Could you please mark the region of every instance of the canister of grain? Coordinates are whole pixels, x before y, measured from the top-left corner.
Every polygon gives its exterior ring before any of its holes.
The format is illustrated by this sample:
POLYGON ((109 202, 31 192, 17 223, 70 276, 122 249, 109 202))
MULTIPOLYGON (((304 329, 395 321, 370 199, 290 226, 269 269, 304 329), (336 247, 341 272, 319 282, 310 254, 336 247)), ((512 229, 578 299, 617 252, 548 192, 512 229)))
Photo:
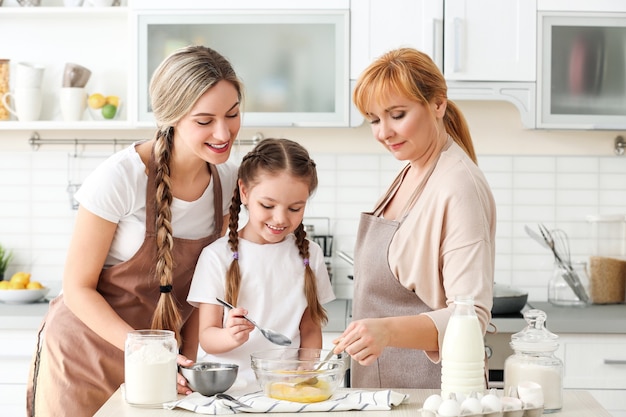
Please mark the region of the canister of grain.
MULTIPOLYGON (((6 93, 10 92, 9 88, 10 60, 6 59, 0 59, 0 98, 6 93)), ((8 110, 0 100, 0 120, 9 120, 10 114, 8 110)))
POLYGON ((562 408, 563 374, 563 362, 554 354, 558 347, 558 336, 549 331, 544 325, 547 317, 544 311, 536 309, 525 311, 524 317, 528 324, 526 328, 512 336, 510 344, 515 353, 505 360, 504 371, 504 392, 510 392, 511 388, 518 389, 520 383, 534 382, 542 387, 544 403, 544 413, 556 412, 562 408))
POLYGON ((589 264, 590 290, 591 301, 595 304, 601 304, 624 303, 626 295, 626 216, 620 214, 610 215, 587 216, 587 220, 590 226, 590 260, 589 264))

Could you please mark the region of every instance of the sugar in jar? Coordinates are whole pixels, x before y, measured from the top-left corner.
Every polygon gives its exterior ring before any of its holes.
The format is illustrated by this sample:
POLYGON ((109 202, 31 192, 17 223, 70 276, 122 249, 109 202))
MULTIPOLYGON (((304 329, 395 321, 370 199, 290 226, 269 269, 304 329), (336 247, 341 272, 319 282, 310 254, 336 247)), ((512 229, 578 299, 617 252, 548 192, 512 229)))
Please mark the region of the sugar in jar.
POLYGON ((176 400, 177 396, 176 378, 177 374, 177 356, 178 348, 174 332, 166 330, 136 330, 128 333, 125 345, 125 399, 130 405, 147 406, 159 406, 163 403, 176 400))
POLYGON ((526 328, 512 336, 510 344, 515 353, 505 360, 504 371, 504 392, 510 392, 511 388, 517 389, 521 382, 533 382, 540 385, 543 391, 544 413, 556 412, 562 408, 563 374, 563 362, 554 354, 558 347, 558 336, 552 333, 545 327, 546 315, 542 310, 533 309, 525 312, 524 317, 528 324, 526 328))

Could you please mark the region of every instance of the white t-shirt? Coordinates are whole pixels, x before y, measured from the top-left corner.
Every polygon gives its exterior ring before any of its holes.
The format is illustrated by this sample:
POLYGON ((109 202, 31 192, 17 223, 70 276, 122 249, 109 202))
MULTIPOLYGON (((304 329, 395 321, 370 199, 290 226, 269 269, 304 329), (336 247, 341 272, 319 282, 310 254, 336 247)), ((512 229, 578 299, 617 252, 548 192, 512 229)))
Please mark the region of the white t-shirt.
MULTIPOLYGON (((248 310, 248 316, 262 327, 272 329, 285 335, 292 340, 291 347, 300 347, 299 325, 307 304, 304 292, 304 263, 298 252, 294 235, 289 235, 282 242, 271 244, 257 244, 240 238, 238 247, 241 276, 241 285, 237 305, 248 310)), ((228 245, 228 236, 217 240, 203 250, 198 260, 187 301, 195 307, 202 303, 217 304, 216 297, 225 298, 225 277, 233 255, 228 245)), ((247 384, 256 384, 250 361, 250 354, 257 351, 281 348, 265 339, 256 328, 247 342, 232 351, 216 355, 207 354, 200 349, 197 361, 205 361, 237 364, 239 368, 237 383, 238 389, 247 384)), ((321 248, 314 242, 309 241, 310 265, 316 276, 319 303, 324 304, 335 299, 321 248)))
MULTIPOLYGON (((147 173, 145 166, 135 148, 137 142, 111 156, 94 170, 85 180, 75 197, 82 207, 102 218, 118 224, 109 253, 105 261, 105 268, 126 261, 135 254, 145 239, 147 173)), ((214 218, 213 183, 212 179, 201 197, 194 201, 186 201, 174 198, 171 206, 173 235, 180 238, 197 239, 210 235, 215 229, 214 218)), ((235 164, 229 162, 216 166, 219 174, 222 190, 222 214, 227 214, 236 182, 237 168, 235 164)))

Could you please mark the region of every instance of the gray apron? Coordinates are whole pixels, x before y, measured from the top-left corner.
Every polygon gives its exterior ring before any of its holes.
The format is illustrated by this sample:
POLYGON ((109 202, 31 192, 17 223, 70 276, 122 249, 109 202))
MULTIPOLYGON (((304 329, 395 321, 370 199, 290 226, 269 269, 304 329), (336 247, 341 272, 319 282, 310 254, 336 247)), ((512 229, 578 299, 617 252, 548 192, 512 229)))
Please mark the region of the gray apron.
MULTIPOLYGON (((31 367, 27 392, 27 415, 47 417, 65 416, 80 417, 92 416, 124 381, 124 352, 102 338, 89 328, 65 306, 62 294, 51 302, 49 310, 40 328, 38 344, 31 367)), ((156 238, 155 163, 152 157, 148 167, 148 183, 146 195, 146 232, 143 244, 131 259, 101 271, 97 289, 123 320, 135 329, 148 329, 160 295, 159 284, 155 277, 154 268, 157 255, 156 238)), ((215 229, 211 235, 198 239, 174 238, 172 253, 175 262, 172 293, 177 301, 184 322, 192 315, 193 308, 186 300, 196 263, 202 249, 220 236, 223 222, 222 209, 222 190, 218 172, 214 165, 209 164, 213 186, 215 213, 214 219, 215 229)))
MULTIPOLYGON (((354 264, 354 289, 353 320, 384 317, 417 315, 431 310, 414 292, 405 288, 393 274, 389 266, 388 257, 389 247, 394 235, 414 205, 438 162, 435 161, 408 201, 398 220, 387 220, 382 217, 383 211, 397 191, 408 169, 404 169, 397 177, 386 195, 372 212, 361 214, 355 249, 354 264)), ((351 360, 351 387, 360 388, 424 388, 439 389, 441 381, 441 366, 429 360, 422 350, 391 347, 386 347, 376 362, 368 366, 359 365, 355 360, 351 360)), ((415 256, 407 252, 406 256, 415 256)))

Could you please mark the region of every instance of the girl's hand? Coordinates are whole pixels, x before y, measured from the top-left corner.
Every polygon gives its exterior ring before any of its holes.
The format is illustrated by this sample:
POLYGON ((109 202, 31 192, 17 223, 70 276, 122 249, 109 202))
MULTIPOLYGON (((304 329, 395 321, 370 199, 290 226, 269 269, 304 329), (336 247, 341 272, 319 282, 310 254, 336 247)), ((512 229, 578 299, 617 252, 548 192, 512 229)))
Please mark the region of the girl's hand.
MULTIPOLYGON (((188 395, 192 393, 192 390, 188 387, 186 379, 179 373, 177 373, 177 392, 180 394, 188 395)), ((194 364, 194 361, 188 358, 181 354, 177 355, 177 363, 179 366, 188 367, 194 364)))
POLYGON ((243 317, 248 311, 240 307, 229 310, 227 319, 224 325, 224 329, 229 333, 232 339, 236 342, 238 346, 244 343, 249 339, 249 335, 252 330, 254 330, 254 325, 248 320, 243 317))
POLYGON ((388 345, 389 339, 389 329, 383 325, 381 320, 373 319, 364 319, 351 322, 341 336, 332 342, 336 345, 333 352, 339 353, 344 351, 348 354, 361 365, 365 366, 370 365, 381 355, 384 349, 388 345))

